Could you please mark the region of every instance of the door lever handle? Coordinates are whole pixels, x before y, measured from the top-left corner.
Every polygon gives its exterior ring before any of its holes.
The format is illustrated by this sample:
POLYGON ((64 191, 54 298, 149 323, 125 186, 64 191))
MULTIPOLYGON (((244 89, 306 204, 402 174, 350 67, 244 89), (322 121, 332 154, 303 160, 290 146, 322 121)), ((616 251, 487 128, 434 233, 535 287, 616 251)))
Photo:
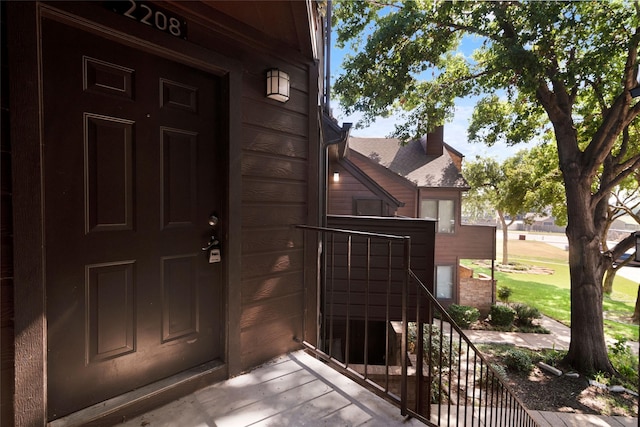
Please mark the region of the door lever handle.
POLYGON ((206 251, 212 248, 220 243, 215 237, 216 236, 212 235, 209 241, 205 246, 201 248, 202 251, 206 251))

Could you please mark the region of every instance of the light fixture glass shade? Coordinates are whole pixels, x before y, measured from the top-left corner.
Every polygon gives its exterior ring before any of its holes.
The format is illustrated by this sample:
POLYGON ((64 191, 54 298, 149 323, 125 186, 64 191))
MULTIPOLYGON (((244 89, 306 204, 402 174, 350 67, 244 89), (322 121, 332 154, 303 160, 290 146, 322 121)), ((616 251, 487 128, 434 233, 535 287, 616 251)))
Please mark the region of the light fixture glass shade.
POLYGON ((338 171, 334 171, 336 172, 333 172, 333 182, 337 182, 336 183, 340 181, 340 175, 338 171))
POLYGON ((285 102, 289 99, 290 87, 290 80, 288 74, 278 69, 271 69, 267 71, 266 94, 267 97, 281 102, 285 102))

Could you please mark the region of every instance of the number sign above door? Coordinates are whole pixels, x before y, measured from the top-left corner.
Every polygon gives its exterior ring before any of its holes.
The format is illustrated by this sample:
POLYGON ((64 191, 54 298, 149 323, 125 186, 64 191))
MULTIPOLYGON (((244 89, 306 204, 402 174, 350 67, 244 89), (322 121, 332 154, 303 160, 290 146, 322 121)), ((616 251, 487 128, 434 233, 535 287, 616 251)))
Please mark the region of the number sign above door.
POLYGON ((129 0, 127 1, 109 1, 105 2, 107 7, 117 13, 141 23, 180 38, 187 39, 187 23, 185 19, 154 4, 144 1, 129 0))

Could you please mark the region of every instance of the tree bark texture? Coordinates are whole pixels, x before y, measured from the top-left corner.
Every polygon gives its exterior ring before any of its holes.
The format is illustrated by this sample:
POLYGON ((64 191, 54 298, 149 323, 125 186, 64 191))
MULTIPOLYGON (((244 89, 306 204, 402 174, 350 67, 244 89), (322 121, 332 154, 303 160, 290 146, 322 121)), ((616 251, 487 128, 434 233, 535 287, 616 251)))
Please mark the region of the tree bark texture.
POLYGON ((603 280, 605 265, 600 249, 600 238, 601 234, 595 218, 600 209, 589 209, 591 199, 590 180, 580 173, 580 168, 576 163, 564 165, 563 170, 567 200, 568 219, 567 234, 569 245, 569 262, 571 281, 571 341, 566 361, 583 373, 592 373, 597 372, 614 373, 615 371, 608 357, 604 334, 603 315, 603 280))
POLYGON ((612 293, 613 285, 614 280, 616 275, 616 269, 612 267, 612 268, 606 270, 606 272, 603 284, 603 290, 605 294, 609 295, 612 293))
POLYGON ((636 299, 635 307, 634 312, 632 319, 632 320, 635 324, 640 322, 640 283, 638 286, 638 291, 636 299))
POLYGON ((508 228, 509 224, 506 222, 504 214, 502 211, 498 211, 498 215, 501 223, 502 229, 503 239, 502 264, 507 266, 508 262, 508 228))

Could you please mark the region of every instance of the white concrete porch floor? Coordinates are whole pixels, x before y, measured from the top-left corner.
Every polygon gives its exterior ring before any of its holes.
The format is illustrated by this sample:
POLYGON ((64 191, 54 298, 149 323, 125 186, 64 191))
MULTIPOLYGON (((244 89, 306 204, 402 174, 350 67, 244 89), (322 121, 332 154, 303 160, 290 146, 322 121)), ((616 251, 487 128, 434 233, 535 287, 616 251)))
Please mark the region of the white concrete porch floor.
POLYGON ((163 427, 168 426, 191 427, 326 426, 359 426, 376 427, 399 426, 425 426, 419 421, 402 417, 398 408, 375 395, 303 351, 299 351, 278 358, 250 372, 220 383, 212 385, 162 407, 120 424, 129 427, 163 427))
MULTIPOLYGON (((263 426, 294 427, 302 426, 353 427, 425 426, 417 420, 402 417, 398 408, 377 396, 303 351, 298 351, 278 358, 252 371, 223 382, 212 385, 162 407, 127 421, 118 425, 128 427, 253 427, 263 426)), ((541 427, 634 427, 638 425, 638 418, 611 417, 592 415, 530 411, 541 427)))

